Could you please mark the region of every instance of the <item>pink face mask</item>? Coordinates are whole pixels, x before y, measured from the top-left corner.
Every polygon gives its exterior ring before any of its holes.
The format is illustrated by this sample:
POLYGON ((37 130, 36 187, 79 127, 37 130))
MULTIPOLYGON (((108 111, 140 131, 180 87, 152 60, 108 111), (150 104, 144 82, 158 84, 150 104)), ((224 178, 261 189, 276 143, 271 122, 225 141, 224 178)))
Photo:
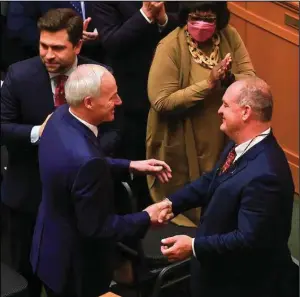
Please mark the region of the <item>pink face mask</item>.
POLYGON ((216 28, 216 24, 214 23, 210 23, 202 21, 188 21, 187 27, 188 31, 193 39, 199 42, 203 42, 209 39, 213 36, 214 33, 216 28))

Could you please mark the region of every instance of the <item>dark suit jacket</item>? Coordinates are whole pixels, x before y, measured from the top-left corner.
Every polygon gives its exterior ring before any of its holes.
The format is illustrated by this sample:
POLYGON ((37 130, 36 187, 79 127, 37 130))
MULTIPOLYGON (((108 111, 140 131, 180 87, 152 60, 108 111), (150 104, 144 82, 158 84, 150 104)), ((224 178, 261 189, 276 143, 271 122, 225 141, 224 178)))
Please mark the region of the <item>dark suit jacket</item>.
POLYGON ((203 211, 194 244, 196 256, 192 261, 191 279, 193 296, 202 297, 229 296, 234 297, 249 296, 286 296, 275 294, 279 292, 279 284, 286 272, 286 268, 291 259, 287 244, 290 233, 294 188, 293 182, 289 166, 284 153, 271 133, 270 135, 246 152, 227 173, 218 176, 218 169, 224 162, 229 151, 233 147, 233 142, 228 146, 216 167, 210 172, 171 196, 175 213, 198 206, 203 206, 203 211))
MULTIPOLYGON (((167 25, 160 34, 157 25, 150 25, 139 11, 142 6, 142 1, 118 1, 112 2, 98 1, 96 2, 91 2, 93 6, 92 12, 92 16, 95 25, 101 37, 101 41, 110 61, 106 62, 113 67, 118 87, 118 91, 123 101, 123 106, 125 113, 142 115, 142 118, 147 117, 149 106, 147 91, 147 85, 148 75, 155 49, 159 41, 177 26, 177 22, 174 14, 168 13, 169 21, 167 25)), ((166 3, 167 12, 169 12, 168 7, 168 3, 166 3)))
POLYGON ((114 245, 115 241, 127 236, 142 236, 146 230, 150 222, 148 214, 144 212, 122 216, 114 215, 113 202, 112 171, 128 170, 129 160, 113 159, 105 158, 101 150, 97 139, 93 132, 69 113, 68 106, 64 105, 55 112, 47 124, 40 142, 39 155, 40 170, 43 187, 43 195, 38 214, 32 246, 31 261, 34 270, 42 281, 55 292, 64 296, 98 296, 107 291, 111 280, 114 245))
MULTIPOLYGON (((39 34, 37 24, 38 19, 51 9, 62 8, 73 8, 70 3, 70 1, 13 1, 9 3, 7 15, 7 25, 8 45, 4 47, 4 50, 10 58, 6 63, 9 65, 23 59, 26 59, 34 56, 38 54, 38 48, 39 34)), ((85 56, 98 62, 104 62, 104 52, 102 47, 100 41, 93 41, 91 42, 85 42, 81 51, 81 55, 85 56)), ((86 0, 85 5, 85 13, 86 17, 91 16, 92 4, 86 0)), ((88 31, 92 31, 96 28, 92 20, 88 27, 88 31)))
MULTIPOLYGON (((30 59, 13 64, 9 69, 2 87, 1 94, 1 145, 5 145, 8 151, 9 157, 8 169, 2 184, 2 192, 1 196, 2 202, 12 208, 33 213, 36 213, 41 199, 41 187, 38 166, 38 145, 30 143, 30 137, 31 129, 36 125, 41 125, 49 114, 54 111, 54 102, 49 75, 39 57, 35 57, 30 59)), ((95 62, 78 56, 78 64, 90 64, 95 62)), ((112 130, 111 138, 117 137, 116 132, 112 130)), ((104 140, 107 142, 112 142, 112 140, 104 140)))

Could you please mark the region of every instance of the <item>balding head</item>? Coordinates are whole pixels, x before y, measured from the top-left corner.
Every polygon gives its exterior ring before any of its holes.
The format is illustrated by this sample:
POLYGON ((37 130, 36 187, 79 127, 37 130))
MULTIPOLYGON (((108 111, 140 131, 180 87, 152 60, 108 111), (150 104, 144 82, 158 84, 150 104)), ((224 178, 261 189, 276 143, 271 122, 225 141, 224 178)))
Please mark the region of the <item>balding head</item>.
POLYGON ((236 102, 242 107, 247 105, 250 106, 254 113, 257 117, 257 120, 264 122, 268 122, 272 119, 273 105, 273 99, 271 91, 269 86, 266 82, 261 79, 257 77, 252 77, 242 80, 238 81, 231 85, 230 88, 234 88, 234 93, 237 94, 236 98, 236 102))
POLYGON ((92 97, 92 98, 100 96, 102 80, 104 75, 108 75, 112 76, 107 69, 99 65, 89 64, 79 65, 76 70, 72 72, 67 81, 65 87, 65 94, 67 103, 71 106, 75 107, 81 104, 86 97, 92 97))

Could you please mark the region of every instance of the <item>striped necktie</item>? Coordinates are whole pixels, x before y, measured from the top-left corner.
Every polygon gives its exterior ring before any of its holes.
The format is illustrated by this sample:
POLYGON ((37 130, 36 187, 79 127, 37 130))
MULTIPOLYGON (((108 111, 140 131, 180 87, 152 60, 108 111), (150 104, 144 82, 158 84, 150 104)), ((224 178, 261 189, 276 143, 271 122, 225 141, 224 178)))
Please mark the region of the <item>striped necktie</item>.
POLYGON ((227 156, 226 160, 221 168, 219 172, 219 175, 223 174, 225 172, 229 169, 233 162, 236 156, 235 145, 229 152, 227 156))
POLYGON ((79 1, 70 1, 71 6, 72 6, 79 15, 83 18, 82 10, 81 6, 81 2, 79 1))

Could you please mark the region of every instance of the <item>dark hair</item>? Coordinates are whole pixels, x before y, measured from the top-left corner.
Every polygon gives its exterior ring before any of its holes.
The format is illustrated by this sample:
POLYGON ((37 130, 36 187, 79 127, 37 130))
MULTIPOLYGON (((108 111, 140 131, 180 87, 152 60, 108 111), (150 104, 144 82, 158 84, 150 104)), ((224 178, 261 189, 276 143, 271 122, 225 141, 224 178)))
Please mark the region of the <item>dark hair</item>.
POLYGON ((38 20, 38 27, 40 31, 44 31, 55 32, 65 29, 67 30, 69 40, 74 46, 78 44, 79 41, 82 37, 83 25, 83 21, 81 17, 73 10, 68 8, 61 8, 59 9, 51 9, 38 20))
POLYGON ((188 18, 189 13, 199 11, 206 11, 210 10, 214 13, 216 14, 216 19, 217 25, 216 23, 217 30, 221 30, 227 26, 230 18, 230 13, 227 7, 227 2, 225 1, 198 1, 194 2, 190 1, 188 2, 183 2, 180 4, 179 17, 178 15, 179 21, 179 26, 182 27, 186 25, 188 18))

